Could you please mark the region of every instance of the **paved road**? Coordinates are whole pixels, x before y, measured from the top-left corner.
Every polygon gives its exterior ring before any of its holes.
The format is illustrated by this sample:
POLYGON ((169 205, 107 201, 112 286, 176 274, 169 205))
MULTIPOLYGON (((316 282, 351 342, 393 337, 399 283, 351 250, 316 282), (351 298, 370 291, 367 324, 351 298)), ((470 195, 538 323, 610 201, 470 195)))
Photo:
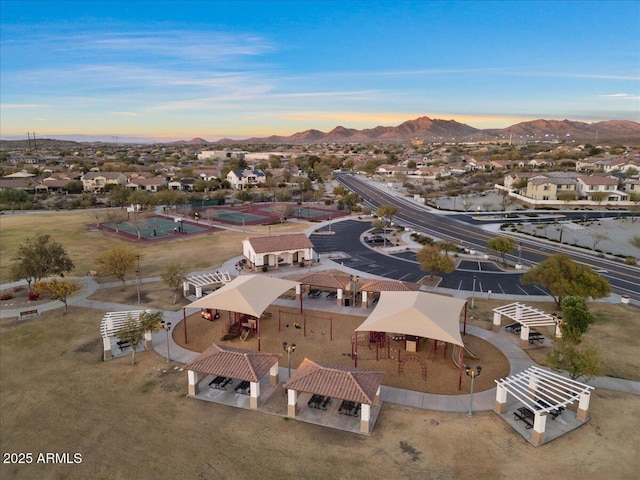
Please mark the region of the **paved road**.
MULTIPOLYGON (((393 204, 399 207, 399 211, 394 217, 395 222, 407 226, 425 234, 462 243, 465 247, 484 252, 488 241, 496 236, 495 232, 482 230, 478 226, 479 222, 464 214, 449 215, 444 212, 420 206, 411 200, 375 186, 354 175, 338 174, 336 180, 358 194, 374 209, 383 204, 393 204)), ((579 262, 601 272, 602 276, 608 280, 614 292, 620 295, 627 295, 640 302, 640 268, 626 265, 618 261, 597 257, 591 252, 566 248, 562 251, 579 262)), ((539 263, 560 250, 557 244, 533 238, 523 238, 514 236, 521 245, 520 254, 507 256, 510 262, 515 263, 520 259, 523 264, 532 266, 539 263)), ((579 216, 590 215, 601 216, 603 212, 580 212, 579 216)), ((620 215, 622 212, 609 212, 605 215, 620 215)), ((501 232, 500 235, 510 236, 509 232, 501 232)))
MULTIPOLYGON (((335 261, 341 263, 345 266, 365 273, 408 282, 417 282, 426 275, 420 268, 413 252, 402 252, 392 255, 387 255, 365 245, 360 240, 361 235, 372 226, 367 222, 349 220, 332 224, 333 235, 313 234, 309 237, 320 255, 329 255, 343 252, 346 258, 334 258, 335 261)), ((492 262, 465 261, 460 263, 458 269, 450 274, 439 274, 443 279, 438 287, 471 292, 486 293, 490 291, 494 293, 520 295, 547 295, 546 291, 535 285, 521 285, 520 280, 521 273, 504 273, 492 262)), ((319 231, 330 231, 327 226, 319 231)))

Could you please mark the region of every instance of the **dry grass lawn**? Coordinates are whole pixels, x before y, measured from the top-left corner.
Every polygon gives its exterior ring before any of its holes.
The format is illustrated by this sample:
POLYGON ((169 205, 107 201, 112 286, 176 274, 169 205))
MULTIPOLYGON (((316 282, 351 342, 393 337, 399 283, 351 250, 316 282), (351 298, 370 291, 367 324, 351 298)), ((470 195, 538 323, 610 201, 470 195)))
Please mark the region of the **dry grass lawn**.
POLYGON ((407 479, 428 478, 451 479, 501 478, 544 479, 553 478, 626 479, 637 478, 638 396, 597 389, 591 399, 591 421, 576 431, 539 448, 533 448, 492 412, 482 412, 469 419, 464 414, 419 410, 385 403, 371 438, 264 414, 186 399, 186 375, 153 352, 140 353, 136 367, 129 364, 129 356, 102 363, 98 327, 103 313, 73 306, 64 318, 59 309, 22 323, 4 320, 0 324, 0 425, 1 452, 66 452, 83 454, 81 465, 0 464, 0 478, 33 479, 173 479, 177 478, 228 479, 264 478, 353 479, 388 478, 407 479))
MULTIPOLYGON (((0 463, 0 479, 173 479, 177 478, 226 479, 340 478, 345 479, 397 478, 475 479, 480 478, 547 479, 552 478, 627 479, 638 478, 637 433, 640 426, 638 396, 596 388, 591 401, 591 421, 568 435, 535 449, 492 412, 481 412, 468 419, 465 414, 420 410, 385 403, 370 438, 274 416, 192 400, 186 397, 187 374, 152 351, 139 354, 137 366, 131 366, 129 356, 103 363, 99 324, 105 312, 72 306, 63 318, 61 308, 21 322, 11 319, 0 319, 0 444, 2 453, 81 453, 82 464, 70 465, 0 463)), ((93 219, 83 211, 57 214, 9 215, 0 216, 0 281, 6 282, 6 268, 18 245, 36 231, 46 232, 65 245, 75 263, 77 276, 95 268, 97 255, 118 240, 90 228, 93 219)), ((599 319, 587 336, 600 347, 608 374, 640 381, 638 311, 630 307, 597 303, 591 306, 599 319)), ((247 235, 239 232, 219 232, 158 244, 141 244, 144 277, 158 275, 168 260, 179 260, 193 270, 216 267, 229 257, 240 253, 240 239, 247 235)), ((278 333, 278 311, 263 324, 262 350, 280 351, 282 339, 300 344, 292 359, 295 366, 304 356, 351 365, 349 339, 358 318, 334 318, 334 341, 328 342, 325 321, 310 320, 307 337, 290 325, 278 333)), ((379 369, 385 362, 385 383, 395 377, 400 381, 421 382, 417 364, 409 364, 402 380, 393 361, 376 362, 365 344, 358 348, 363 368, 379 369)), ((191 349, 202 349, 209 341, 218 339, 223 319, 213 322, 190 318, 191 349)), ((164 284, 143 285, 143 306, 177 311, 183 303, 172 304, 173 294, 164 284)), ((440 356, 428 364, 427 388, 440 389, 437 378, 444 378, 448 389, 453 362, 440 356)), ((490 329, 491 309, 505 302, 477 299, 470 323, 490 329)), ((99 290, 96 299, 135 304, 136 288, 99 290)), ((544 363, 544 349, 529 350, 537 361, 544 363)), ((305 224, 282 225, 282 231, 300 230, 305 224)), ((494 377, 486 369, 477 381, 494 377)), ((482 352, 484 366, 492 352, 482 352)), ((242 344, 255 347, 255 337, 242 344)), ((531 304, 548 310, 549 305, 531 304)), ((430 343, 421 352, 429 352, 430 343)))

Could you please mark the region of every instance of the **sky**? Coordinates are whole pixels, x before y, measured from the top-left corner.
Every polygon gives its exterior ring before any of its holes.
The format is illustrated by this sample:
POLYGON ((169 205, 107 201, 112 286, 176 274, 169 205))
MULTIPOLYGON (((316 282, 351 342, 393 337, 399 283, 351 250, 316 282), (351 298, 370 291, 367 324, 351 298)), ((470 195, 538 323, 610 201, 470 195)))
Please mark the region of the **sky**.
POLYGON ((326 132, 337 126, 360 129, 395 125, 421 116, 463 122, 477 128, 500 128, 536 118, 590 122, 606 120, 640 120, 640 2, 636 1, 335 1, 97 1, 70 1, 0 0, 0 137, 24 137, 31 131, 41 138, 75 134, 150 137, 187 140, 198 136, 207 140, 290 134, 314 128, 326 132))

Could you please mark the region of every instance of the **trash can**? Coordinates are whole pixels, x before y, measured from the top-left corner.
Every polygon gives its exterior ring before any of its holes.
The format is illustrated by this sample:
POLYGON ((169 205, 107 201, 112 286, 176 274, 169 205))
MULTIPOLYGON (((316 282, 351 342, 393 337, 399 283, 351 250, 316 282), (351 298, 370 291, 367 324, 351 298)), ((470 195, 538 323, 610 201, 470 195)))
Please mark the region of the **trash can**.
POLYGON ((344 298, 344 306, 350 306, 350 298, 344 298))

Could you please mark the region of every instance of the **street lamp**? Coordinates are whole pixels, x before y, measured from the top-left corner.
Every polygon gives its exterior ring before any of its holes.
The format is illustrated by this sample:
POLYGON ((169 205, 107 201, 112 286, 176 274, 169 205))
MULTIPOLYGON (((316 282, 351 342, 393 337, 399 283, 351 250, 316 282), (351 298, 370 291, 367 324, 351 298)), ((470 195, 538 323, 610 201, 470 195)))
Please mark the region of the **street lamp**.
POLYGON ((470 367, 471 366, 464 364, 466 375, 471 377, 471 382, 470 399, 469 410, 467 414, 468 418, 473 416, 472 409, 473 404, 474 382, 475 378, 481 374, 482 367, 479 365, 477 365, 475 370, 470 367))
POLYGON ((166 336, 167 351, 166 362, 169 363, 170 361, 169 339, 169 334, 171 327, 171 322, 165 322, 163 319, 160 323, 161 329, 165 330, 166 336))
POLYGON ((290 346, 286 341, 281 345, 283 345, 283 349, 287 354, 288 374, 288 378, 292 377, 291 376, 291 369, 290 362, 291 354, 295 352, 296 344, 291 342, 290 346))
POLYGON ((474 275, 473 278, 473 285, 472 298, 471 309, 474 309, 475 307, 475 295, 476 285, 477 275, 474 275))
POLYGON ((521 265, 521 261, 522 247, 522 242, 519 242, 518 245, 517 249, 518 251, 518 265, 521 265))

